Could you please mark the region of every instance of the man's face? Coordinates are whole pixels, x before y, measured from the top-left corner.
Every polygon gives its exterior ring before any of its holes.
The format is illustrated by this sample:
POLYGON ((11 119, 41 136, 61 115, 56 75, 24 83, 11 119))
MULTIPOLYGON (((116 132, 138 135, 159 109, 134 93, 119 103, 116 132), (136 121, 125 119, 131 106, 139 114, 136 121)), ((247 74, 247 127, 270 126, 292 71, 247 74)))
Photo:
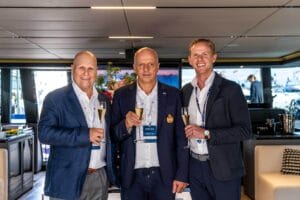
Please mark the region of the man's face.
POLYGON ((82 91, 86 92, 91 90, 92 89, 97 76, 97 62, 96 58, 91 55, 87 53, 81 53, 74 61, 72 67, 73 80, 79 87, 82 91))
POLYGON ((195 70, 197 75, 209 75, 213 69, 213 65, 215 62, 217 58, 217 55, 214 53, 213 52, 209 46, 209 45, 204 42, 200 42, 202 43, 198 43, 192 46, 190 50, 190 54, 188 58, 189 62, 189 63, 195 70))
POLYGON ((144 84, 152 84, 156 83, 157 71, 158 73, 159 68, 159 64, 157 59, 155 55, 152 51, 148 50, 144 50, 142 51, 136 55, 135 61, 133 66, 136 73, 137 74, 139 83, 144 84))

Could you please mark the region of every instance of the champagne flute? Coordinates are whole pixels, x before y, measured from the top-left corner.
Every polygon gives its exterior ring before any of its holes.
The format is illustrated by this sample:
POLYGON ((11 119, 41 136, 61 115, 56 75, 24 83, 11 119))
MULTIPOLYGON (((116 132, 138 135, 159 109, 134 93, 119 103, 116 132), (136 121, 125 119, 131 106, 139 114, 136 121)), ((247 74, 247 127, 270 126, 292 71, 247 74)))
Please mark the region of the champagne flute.
MULTIPOLYGON (((105 101, 100 101, 99 104, 98 110, 98 114, 100 122, 100 128, 103 128, 104 130, 105 116, 107 108, 106 103, 105 101)), ((104 142, 106 141, 102 140, 99 142, 106 143, 104 142)))
MULTIPOLYGON (((140 120, 144 119, 143 118, 143 114, 144 112, 143 103, 141 102, 136 102, 135 109, 135 113, 138 115, 139 119, 140 120)), ((136 141, 140 141, 142 140, 141 135, 141 126, 136 128, 138 128, 138 138, 136 138, 136 141)))
MULTIPOLYGON (((181 113, 182 119, 184 123, 185 126, 189 125, 190 121, 190 116, 188 112, 188 107, 182 107, 181 109, 181 113)), ((189 148, 190 146, 190 142, 188 138, 188 142, 187 146, 183 147, 185 148, 189 148)))

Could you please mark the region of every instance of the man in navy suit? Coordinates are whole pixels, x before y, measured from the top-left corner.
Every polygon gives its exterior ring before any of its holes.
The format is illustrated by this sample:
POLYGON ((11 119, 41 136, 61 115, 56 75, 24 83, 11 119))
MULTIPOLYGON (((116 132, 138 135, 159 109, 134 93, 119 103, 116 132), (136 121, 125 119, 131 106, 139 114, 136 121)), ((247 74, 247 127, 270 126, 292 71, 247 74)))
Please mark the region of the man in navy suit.
POLYGON ((256 80, 256 78, 254 74, 250 74, 252 75, 249 75, 247 79, 250 83, 251 84, 250 89, 250 102, 253 103, 263 103, 263 89, 262 84, 261 82, 256 80))
POLYGON ((135 54, 133 67, 137 75, 137 82, 121 88, 115 92, 113 100, 112 111, 112 123, 114 130, 115 139, 120 142, 121 150, 121 198, 124 200, 169 200, 174 199, 176 192, 181 192, 186 187, 188 179, 188 161, 189 157, 188 150, 184 148, 187 144, 180 112, 181 106, 179 91, 175 88, 168 86, 157 81, 157 73, 159 69, 158 57, 156 51, 147 47, 138 50, 135 54), (143 113, 141 117, 135 112, 135 108, 143 108, 143 113))
POLYGON ((72 200, 76 199, 99 200, 107 200, 108 178, 114 182, 112 167, 112 152, 109 132, 110 122, 110 103, 107 97, 103 93, 98 93, 94 86, 97 74, 97 59, 94 54, 88 51, 84 51, 77 54, 74 59, 72 66, 72 74, 73 80, 72 84, 49 93, 46 97, 44 101, 39 123, 39 138, 42 143, 50 145, 50 154, 47 166, 44 191, 51 199, 65 199, 72 200), (105 106, 107 111, 98 116, 98 109, 105 109, 105 106))
POLYGON ((195 69, 196 77, 182 89, 182 97, 183 105, 188 107, 190 118, 190 124, 185 127, 185 133, 190 142, 190 186, 192 199, 198 200, 240 200, 240 190, 241 178, 244 174, 244 166, 240 147, 240 143, 244 140, 249 139, 251 135, 251 125, 246 100, 239 85, 222 77, 213 71, 213 65, 217 58, 214 43, 206 39, 193 40, 189 47, 189 63, 195 69))

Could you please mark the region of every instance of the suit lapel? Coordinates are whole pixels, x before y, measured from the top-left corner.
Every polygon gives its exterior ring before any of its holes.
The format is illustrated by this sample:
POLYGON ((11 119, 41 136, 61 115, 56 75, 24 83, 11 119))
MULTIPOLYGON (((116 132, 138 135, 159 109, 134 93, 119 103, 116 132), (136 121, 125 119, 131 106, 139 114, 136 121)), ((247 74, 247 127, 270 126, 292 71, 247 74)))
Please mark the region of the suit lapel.
POLYGON ((207 120, 213 105, 216 98, 220 90, 219 85, 221 84, 222 80, 220 76, 216 73, 215 74, 215 78, 209 92, 208 101, 207 100, 206 115, 205 120, 206 120, 205 124, 207 124, 207 120))
POLYGON ((72 112, 75 119, 76 118, 78 122, 81 126, 88 126, 86 121, 84 113, 82 109, 79 101, 75 93, 71 84, 67 87, 67 92, 69 100, 70 112, 72 112))
POLYGON ((164 118, 166 117, 164 112, 167 105, 167 95, 168 95, 165 87, 159 81, 158 83, 158 106, 157 111, 158 115, 157 118, 157 129, 158 133, 160 132, 159 130, 161 126, 163 121, 165 120, 164 118))

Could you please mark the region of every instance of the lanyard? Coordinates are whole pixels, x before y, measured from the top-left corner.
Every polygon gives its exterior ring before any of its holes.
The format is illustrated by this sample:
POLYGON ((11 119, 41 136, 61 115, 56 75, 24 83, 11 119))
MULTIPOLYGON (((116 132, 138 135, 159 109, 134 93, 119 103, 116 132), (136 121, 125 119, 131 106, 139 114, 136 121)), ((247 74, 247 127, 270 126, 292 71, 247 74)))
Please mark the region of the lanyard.
POLYGON ((205 127, 206 110, 208 99, 210 91, 210 89, 209 89, 205 99, 204 104, 202 111, 201 113, 201 110, 200 105, 197 92, 197 87, 194 87, 195 89, 196 102, 197 108, 201 116, 202 124, 205 127))

